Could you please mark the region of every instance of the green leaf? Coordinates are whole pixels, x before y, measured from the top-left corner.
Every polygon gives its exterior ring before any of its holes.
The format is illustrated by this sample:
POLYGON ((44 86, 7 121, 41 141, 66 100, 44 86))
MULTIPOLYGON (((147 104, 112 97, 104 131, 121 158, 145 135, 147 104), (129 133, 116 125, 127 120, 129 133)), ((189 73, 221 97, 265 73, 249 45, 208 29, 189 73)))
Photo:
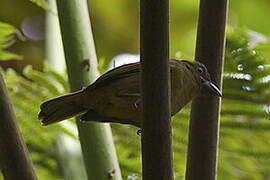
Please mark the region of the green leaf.
POLYGON ((48 9, 48 5, 47 1, 43 0, 30 0, 30 1, 38 6, 44 8, 42 9, 47 10, 48 9))
POLYGON ((5 72, 0 66, 0 71, 4 77, 14 110, 15 110, 16 118, 19 124, 25 141, 27 145, 36 170, 37 171, 38 179, 42 180, 49 179, 60 179, 59 174, 59 170, 57 167, 57 160, 54 147, 55 147, 55 141, 56 135, 59 131, 73 138, 75 138, 73 131, 61 124, 57 124, 46 127, 42 126, 37 117, 39 111, 39 107, 41 103, 48 99, 67 92, 66 79, 55 72, 47 69, 46 73, 37 71, 28 66, 24 70, 24 76, 22 76, 12 69, 7 69, 5 72))
POLYGON ((17 39, 25 40, 24 39, 24 38, 18 30, 13 26, 3 22, 0 22, 0 61, 7 60, 12 60, 10 59, 18 60, 22 60, 22 56, 18 55, 15 54, 7 51, 5 49, 9 47, 15 43, 17 39))
POLYGON ((13 59, 18 60, 22 60, 23 58, 24 57, 7 51, 2 50, 4 51, 0 51, 0 61, 4 61, 13 59))

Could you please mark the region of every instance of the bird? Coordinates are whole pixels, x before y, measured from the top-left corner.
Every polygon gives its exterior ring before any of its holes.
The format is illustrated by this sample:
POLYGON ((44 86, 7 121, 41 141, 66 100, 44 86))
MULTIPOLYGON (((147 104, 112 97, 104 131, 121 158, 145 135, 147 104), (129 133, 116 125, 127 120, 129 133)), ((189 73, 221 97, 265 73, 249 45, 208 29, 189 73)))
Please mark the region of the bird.
MULTIPOLYGON (((142 106, 141 105, 140 78, 140 62, 123 65, 110 70, 101 76, 94 82, 87 87, 75 92, 51 99, 41 104, 38 117, 41 121, 42 125, 49 125, 79 115, 82 122, 104 122, 126 124, 132 125, 141 128, 142 124, 140 114, 142 106)), ((212 83, 207 68, 202 63, 195 61, 180 60, 170 59, 169 62, 171 78, 171 116, 175 115, 178 112, 193 99, 202 93, 206 93, 217 96, 222 96, 221 91, 212 83)))

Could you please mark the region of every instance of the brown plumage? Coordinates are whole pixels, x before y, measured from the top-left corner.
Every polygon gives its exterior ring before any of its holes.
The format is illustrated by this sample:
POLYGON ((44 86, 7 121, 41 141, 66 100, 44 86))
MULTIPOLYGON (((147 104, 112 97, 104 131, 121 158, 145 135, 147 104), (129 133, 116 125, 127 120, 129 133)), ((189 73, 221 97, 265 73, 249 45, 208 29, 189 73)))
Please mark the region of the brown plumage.
MULTIPOLYGON (((43 103, 40 108, 39 118, 44 126, 67 119, 74 116, 82 114, 81 119, 83 121, 112 122, 126 124, 131 124, 139 127, 141 126, 140 117, 140 86, 139 79, 140 63, 133 63, 118 67, 109 71, 100 77, 92 84, 86 88, 76 92, 52 99, 43 103)), ((170 60, 171 80, 171 114, 172 116, 178 112, 184 106, 201 92, 201 89, 204 87, 212 93, 221 96, 220 91, 211 83, 209 75, 205 66, 197 62, 170 60)))

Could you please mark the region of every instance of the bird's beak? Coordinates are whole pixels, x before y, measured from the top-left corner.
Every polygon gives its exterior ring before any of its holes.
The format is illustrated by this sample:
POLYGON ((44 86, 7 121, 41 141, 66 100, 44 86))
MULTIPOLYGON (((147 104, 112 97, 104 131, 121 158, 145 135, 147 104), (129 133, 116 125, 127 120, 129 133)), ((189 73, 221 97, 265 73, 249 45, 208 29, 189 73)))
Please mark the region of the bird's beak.
POLYGON ((217 96, 221 97, 222 95, 221 91, 210 81, 208 80, 204 80, 206 79, 202 78, 203 84, 203 88, 204 88, 212 94, 217 96))

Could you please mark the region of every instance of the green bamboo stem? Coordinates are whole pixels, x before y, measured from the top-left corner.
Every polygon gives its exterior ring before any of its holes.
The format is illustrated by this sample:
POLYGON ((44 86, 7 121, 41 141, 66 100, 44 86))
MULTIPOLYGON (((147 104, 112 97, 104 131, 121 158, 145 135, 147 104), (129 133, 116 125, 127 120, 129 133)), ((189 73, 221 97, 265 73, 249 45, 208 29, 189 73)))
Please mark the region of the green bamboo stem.
MULTIPOLYGON (((71 91, 76 91, 89 84, 98 77, 97 63, 95 50, 88 13, 87 3, 86 0, 57 0, 57 6, 63 43, 71 91)), ((109 124, 100 124, 96 123, 86 124, 82 124, 77 119, 77 125, 79 133, 79 136, 85 163, 88 179, 93 180, 105 180, 112 178, 116 180, 121 180, 121 174, 117 159, 112 137, 110 126, 109 124)))
MULTIPOLYGON (((74 180, 80 178, 80 180, 87 180, 87 176, 84 165, 80 143, 75 139, 63 133, 59 133, 56 139, 56 147, 55 145, 58 161, 58 163, 61 170, 62 175, 65 179, 74 180), (70 148, 70 144, 72 144, 72 148, 70 148)), ((46 16, 46 61, 49 67, 55 71, 62 74, 66 73, 66 67, 63 47, 58 16, 57 13, 56 0, 47 0, 49 9, 48 11, 47 9, 46 16)), ((66 127, 70 127, 69 129, 72 133, 77 134, 76 125, 68 121, 64 121, 66 127)))
POLYGON ((59 24, 58 16, 57 15, 56 0, 47 0, 48 4, 49 10, 47 10, 46 15, 46 43, 45 41, 46 49, 46 60, 49 66, 54 70, 62 74, 64 74, 66 69, 65 62, 64 53, 61 35, 59 24))

